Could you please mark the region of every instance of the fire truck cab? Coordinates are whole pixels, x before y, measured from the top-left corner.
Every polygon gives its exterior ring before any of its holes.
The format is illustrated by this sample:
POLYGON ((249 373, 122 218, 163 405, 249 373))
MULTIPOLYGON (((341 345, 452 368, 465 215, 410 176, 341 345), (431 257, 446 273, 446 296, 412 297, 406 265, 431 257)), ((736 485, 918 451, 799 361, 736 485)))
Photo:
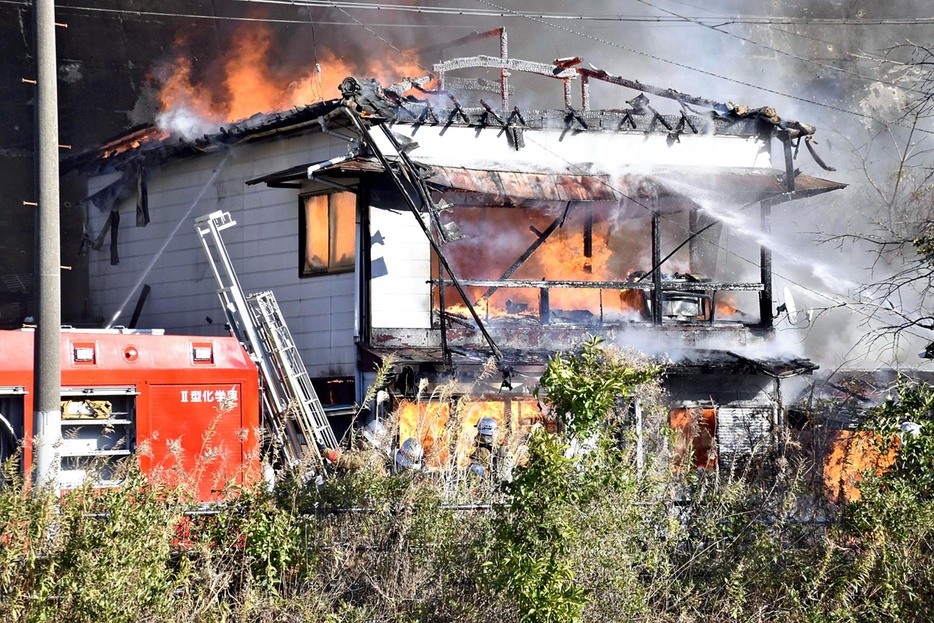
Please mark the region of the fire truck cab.
MULTIPOLYGON (((91 476, 98 487, 121 485, 119 462, 135 455, 146 477, 162 477, 194 484, 199 501, 216 501, 226 485, 254 481, 259 475, 259 384, 257 368, 235 337, 170 336, 158 331, 118 330, 61 330, 62 439, 59 451, 62 466, 57 478, 61 489, 73 488, 91 476)), ((4 461, 21 448, 20 465, 23 475, 30 475, 33 457, 33 330, 0 331, 0 456, 4 461)))

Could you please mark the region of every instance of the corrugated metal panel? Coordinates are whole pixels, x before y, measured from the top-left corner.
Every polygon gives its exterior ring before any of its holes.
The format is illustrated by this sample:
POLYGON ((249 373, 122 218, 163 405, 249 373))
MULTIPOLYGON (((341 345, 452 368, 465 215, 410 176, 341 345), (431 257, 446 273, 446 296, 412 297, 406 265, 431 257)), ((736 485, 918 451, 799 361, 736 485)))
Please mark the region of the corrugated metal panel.
POLYGON ((523 173, 504 171, 489 171, 452 167, 432 166, 433 175, 427 183, 438 188, 478 193, 490 196, 560 201, 583 200, 597 200, 616 201, 622 198, 621 194, 614 189, 608 176, 565 175, 542 173, 523 173))
POLYGON ((728 406, 719 408, 717 416, 717 437, 719 453, 722 460, 727 463, 744 456, 759 455, 767 451, 773 442, 774 409, 770 406, 758 405, 754 406, 728 406))

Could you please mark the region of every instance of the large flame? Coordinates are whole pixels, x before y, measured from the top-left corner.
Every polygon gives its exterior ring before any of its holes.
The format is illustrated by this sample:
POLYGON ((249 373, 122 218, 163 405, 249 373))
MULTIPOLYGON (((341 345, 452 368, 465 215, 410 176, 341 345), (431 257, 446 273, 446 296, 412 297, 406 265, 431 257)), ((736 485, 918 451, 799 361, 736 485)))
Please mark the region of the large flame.
MULTIPOLYGON (((216 129, 216 125, 249 117, 257 113, 267 113, 341 97, 337 87, 346 76, 376 78, 382 84, 390 84, 404 77, 418 77, 427 73, 416 63, 398 55, 372 55, 361 63, 356 63, 329 50, 318 50, 316 66, 310 55, 299 59, 280 58, 277 54, 273 34, 266 25, 248 22, 237 29, 226 52, 223 64, 211 75, 195 79, 191 57, 182 55, 154 70, 152 77, 159 87, 158 100, 161 111, 157 121, 161 127, 195 135, 216 129)), ((414 51, 408 51, 405 56, 416 58, 414 51)), ((176 41, 176 47, 184 47, 184 41, 176 41)))
MULTIPOLYGON (((609 202, 595 202, 591 205, 592 227, 590 257, 585 255, 584 230, 588 208, 578 206, 570 211, 561 227, 555 230, 509 278, 533 280, 612 281, 627 280, 634 271, 647 269, 651 264, 649 229, 646 219, 620 219, 617 205, 609 202)), ((446 247, 446 255, 460 277, 478 279, 499 279, 516 259, 535 242, 539 232, 545 231, 561 213, 532 209, 458 207, 453 218, 467 237, 446 247)), ((549 290, 550 318, 584 322, 589 317, 611 321, 640 319, 645 310, 645 301, 642 291, 592 288, 553 288, 549 290)), ((541 291, 531 288, 501 288, 487 298, 482 298, 487 288, 467 288, 468 295, 481 317, 538 318, 541 311, 541 291)), ((446 308, 453 313, 466 316, 469 312, 452 287, 445 291, 446 308)), ((675 255, 664 268, 668 270, 686 268, 688 251, 684 250, 675 255)), ((736 312, 727 304, 718 307, 718 313, 725 315, 736 312)))
POLYGON ((675 469, 679 471, 698 468, 711 469, 717 465, 718 459, 716 447, 716 429, 717 411, 713 408, 681 408, 670 409, 670 426, 676 434, 673 452, 673 464, 675 469))
POLYGON ((716 296, 715 317, 732 316, 737 313, 736 301, 734 297, 724 292, 718 292, 716 296))
POLYGON ((421 444, 425 454, 425 463, 428 468, 433 470, 442 469, 448 465, 450 460, 448 423, 450 415, 450 407, 449 403, 429 402, 417 402, 403 401, 398 407, 399 429, 399 440, 400 444, 409 439, 417 439, 421 444))

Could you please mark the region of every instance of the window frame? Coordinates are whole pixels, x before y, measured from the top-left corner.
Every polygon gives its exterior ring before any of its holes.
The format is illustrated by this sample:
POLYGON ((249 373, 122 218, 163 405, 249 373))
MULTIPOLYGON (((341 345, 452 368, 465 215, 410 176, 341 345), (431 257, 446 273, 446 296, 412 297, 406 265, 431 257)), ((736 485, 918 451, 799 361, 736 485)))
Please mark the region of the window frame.
POLYGON ((359 210, 359 193, 340 190, 328 190, 330 191, 300 193, 298 199, 298 219, 299 233, 298 256, 298 278, 303 279, 327 275, 343 274, 355 272, 357 247, 357 225, 359 210), (332 203, 330 197, 342 193, 354 195, 354 213, 353 240, 354 260, 349 265, 331 266, 330 252, 332 243, 331 216, 332 203), (306 210, 306 200, 312 197, 319 197, 328 196, 327 202, 328 220, 328 235, 327 266, 323 268, 306 268, 307 223, 306 210))

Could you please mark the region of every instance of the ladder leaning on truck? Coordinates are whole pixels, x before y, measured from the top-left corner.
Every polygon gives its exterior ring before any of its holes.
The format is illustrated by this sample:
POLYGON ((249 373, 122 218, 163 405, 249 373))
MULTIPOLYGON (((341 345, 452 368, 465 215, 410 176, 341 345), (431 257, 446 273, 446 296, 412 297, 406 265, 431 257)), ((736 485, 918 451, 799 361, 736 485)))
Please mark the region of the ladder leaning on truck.
POLYGON ((217 293, 231 329, 255 362, 263 380, 264 424, 284 465, 292 469, 308 459, 321 462, 320 447, 336 448, 338 443, 280 310, 273 293, 268 291, 245 295, 232 265, 220 232, 237 224, 228 213, 219 211, 196 218, 195 228, 218 285, 217 293))

